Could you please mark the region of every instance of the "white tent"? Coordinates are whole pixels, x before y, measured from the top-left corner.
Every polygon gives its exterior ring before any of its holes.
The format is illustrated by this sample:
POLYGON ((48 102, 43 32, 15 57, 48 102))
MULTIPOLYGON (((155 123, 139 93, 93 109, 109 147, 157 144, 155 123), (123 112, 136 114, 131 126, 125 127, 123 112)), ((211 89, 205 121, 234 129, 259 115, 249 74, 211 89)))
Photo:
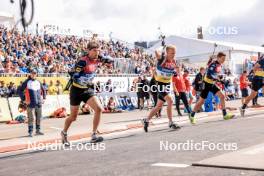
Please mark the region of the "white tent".
MULTIPOLYGON (((166 45, 171 44, 176 45, 177 51, 176 56, 178 60, 183 60, 192 64, 200 65, 202 63, 206 62, 211 54, 212 56, 214 49, 216 53, 220 51, 227 53, 227 61, 228 61, 226 65, 235 73, 241 73, 243 65, 246 59, 250 59, 253 57, 257 57, 258 53, 264 53, 264 47, 248 45, 234 43, 219 41, 202 40, 198 39, 188 38, 177 36, 170 36, 165 39, 166 45)), ((154 53, 155 50, 161 47, 161 42, 158 42, 152 47, 148 49, 148 53, 154 53)))
MULTIPOLYGON (((177 49, 177 58, 191 57, 192 56, 208 54, 212 54, 214 50, 214 47, 216 52, 223 51, 239 51, 252 52, 256 53, 259 52, 264 53, 264 47, 263 47, 248 45, 234 43, 219 41, 202 40, 198 39, 188 38, 177 36, 170 36, 165 39, 166 44, 171 44, 176 45, 177 49), (215 47, 215 43, 218 46, 215 48, 215 47)), ((149 49, 151 53, 161 46, 161 42, 159 42, 149 49)))
POLYGON ((12 28, 15 24, 15 20, 14 15, 4 12, 0 12, 0 24, 8 24, 10 28, 11 27, 12 28))

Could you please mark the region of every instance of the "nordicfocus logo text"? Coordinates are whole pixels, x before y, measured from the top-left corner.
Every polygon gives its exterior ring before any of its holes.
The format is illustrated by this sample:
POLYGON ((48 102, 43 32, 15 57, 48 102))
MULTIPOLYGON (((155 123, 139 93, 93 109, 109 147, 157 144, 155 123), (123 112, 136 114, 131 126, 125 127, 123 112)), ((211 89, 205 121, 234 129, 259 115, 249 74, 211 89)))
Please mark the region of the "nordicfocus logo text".
POLYGON ((137 83, 137 87, 138 89, 142 89, 143 92, 169 92, 171 88, 170 84, 166 85, 151 85, 153 86, 146 85, 142 85, 139 83, 137 83))
POLYGON ((32 142, 28 142, 28 147, 26 147, 30 150, 47 150, 51 151, 66 150, 70 151, 74 150, 81 151, 85 150, 86 151, 103 151, 107 148, 106 147, 105 143, 92 144, 90 143, 80 143, 82 142, 76 143, 71 143, 71 145, 70 146, 66 146, 60 143, 60 141, 55 141, 55 143, 50 143, 32 142))
POLYGON ((180 142, 178 143, 166 141, 160 141, 160 150, 163 151, 199 151, 208 150, 212 151, 216 150, 221 151, 234 151, 238 150, 238 146, 237 143, 215 143, 208 141, 195 142, 192 140, 188 140, 185 142, 180 142))

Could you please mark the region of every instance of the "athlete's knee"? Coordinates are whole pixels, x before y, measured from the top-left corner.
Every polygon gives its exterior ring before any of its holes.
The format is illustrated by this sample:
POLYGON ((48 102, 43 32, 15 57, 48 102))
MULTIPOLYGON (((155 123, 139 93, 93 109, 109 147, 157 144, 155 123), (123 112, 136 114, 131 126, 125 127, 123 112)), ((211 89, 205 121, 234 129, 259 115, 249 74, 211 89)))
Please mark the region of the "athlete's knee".
POLYGON ((156 108, 161 109, 163 105, 163 103, 158 103, 156 106, 156 108))
POLYGON ((103 108, 100 106, 98 106, 94 109, 95 113, 99 114, 103 112, 103 108))
POLYGON ((169 106, 173 105, 173 103, 172 99, 168 99, 167 102, 168 107, 169 106))
POLYGON ((79 114, 75 113, 73 113, 69 116, 69 120, 72 121, 76 121, 77 119, 77 115, 79 114))

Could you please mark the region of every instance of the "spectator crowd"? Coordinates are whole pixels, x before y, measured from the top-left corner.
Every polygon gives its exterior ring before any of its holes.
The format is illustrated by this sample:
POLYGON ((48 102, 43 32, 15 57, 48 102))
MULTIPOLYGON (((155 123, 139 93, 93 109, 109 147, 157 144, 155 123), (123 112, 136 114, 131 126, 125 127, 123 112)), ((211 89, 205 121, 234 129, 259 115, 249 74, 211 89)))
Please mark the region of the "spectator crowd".
POLYGON ((102 74, 139 73, 147 73, 153 65, 153 60, 152 56, 145 53, 143 49, 137 48, 129 48, 129 45, 124 42, 116 41, 112 40, 108 41, 94 37, 88 38, 73 36, 64 36, 55 34, 33 35, 20 32, 16 29, 10 30, 2 26, 0 28, 0 73, 16 74, 27 73, 32 69, 37 69, 39 74, 68 73, 72 68, 79 57, 85 53, 88 42, 92 40, 96 40, 100 43, 101 49, 100 55, 103 57, 109 57, 113 58, 113 63, 99 63, 97 73, 102 74), (118 61, 117 65, 114 61, 118 61), (128 70, 127 64, 130 66, 128 70))
MULTIPOLYGON (((0 26, 0 74, 11 74, 15 76, 18 74, 27 74, 33 69, 37 70, 38 74, 48 75, 53 74, 66 74, 73 68, 75 63, 79 57, 85 54, 87 45, 90 40, 97 40, 100 44, 100 55, 104 58, 110 58, 114 61, 110 63, 100 62, 96 73, 106 75, 110 74, 132 74, 151 75, 154 67, 155 67, 155 59, 151 54, 147 54, 142 48, 131 48, 127 43, 119 41, 98 39, 96 36, 89 38, 73 36, 68 36, 53 34, 34 35, 20 32, 16 29, 9 30, 3 26, 0 26)), ((226 93, 227 100, 231 100, 238 97, 238 88, 239 84, 236 78, 233 82, 229 79, 223 78, 221 84, 222 88, 226 93)), ((0 97, 9 97, 16 96, 20 85, 16 86, 13 82, 5 83, 1 80, 0 85, 0 97)), ((55 82, 50 81, 48 84, 44 79, 42 83, 48 95, 63 94, 63 87, 59 80, 55 82)), ((191 75, 195 75, 199 73, 199 68, 195 68, 190 65, 180 63, 181 70, 187 71, 191 75)), ((114 87, 111 87, 111 79, 107 83, 111 93, 114 87)), ((224 73, 229 76, 232 72, 228 69, 224 69, 224 73)), ((100 88, 100 81, 98 84, 100 88)), ((148 97, 146 94, 144 97, 148 97)))
MULTIPOLYGON (((21 80, 20 85, 16 86, 13 82, 10 82, 6 84, 5 83, 4 81, 0 81, 0 97, 14 97, 19 96, 21 86, 23 82, 21 80)), ((58 95, 63 94, 63 90, 64 88, 60 81, 58 80, 57 79, 55 83, 51 80, 48 84, 44 78, 41 84, 46 92, 47 95, 58 95)))

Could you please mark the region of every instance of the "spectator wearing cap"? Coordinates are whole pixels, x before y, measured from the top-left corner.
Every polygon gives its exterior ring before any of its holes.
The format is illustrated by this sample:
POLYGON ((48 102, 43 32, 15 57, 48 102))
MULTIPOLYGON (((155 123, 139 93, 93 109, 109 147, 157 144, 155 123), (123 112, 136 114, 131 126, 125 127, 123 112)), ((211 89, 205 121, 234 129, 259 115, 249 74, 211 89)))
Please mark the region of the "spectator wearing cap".
POLYGON ((27 80, 23 82, 22 87, 21 85, 20 95, 21 101, 25 102, 27 105, 28 125, 28 129, 29 137, 32 137, 34 116, 35 116, 36 120, 36 135, 42 135, 44 134, 40 131, 42 114, 42 103, 43 105, 45 98, 46 100, 46 94, 41 83, 36 78, 37 74, 37 70, 31 70, 31 72, 27 80))

